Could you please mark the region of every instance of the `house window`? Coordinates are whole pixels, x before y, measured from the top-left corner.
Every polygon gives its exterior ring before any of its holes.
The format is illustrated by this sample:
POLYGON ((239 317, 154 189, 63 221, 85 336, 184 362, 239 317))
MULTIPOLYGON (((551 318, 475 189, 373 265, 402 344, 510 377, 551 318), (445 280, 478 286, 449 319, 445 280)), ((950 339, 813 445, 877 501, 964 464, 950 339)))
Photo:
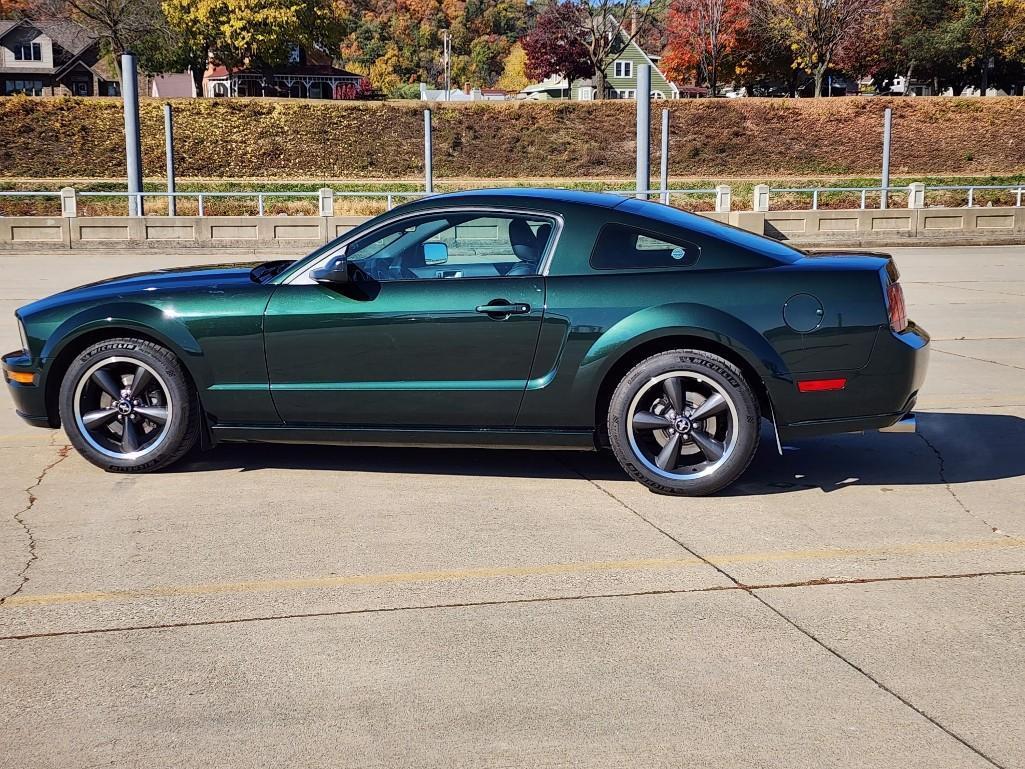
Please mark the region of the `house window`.
POLYGON ((227 85, 224 83, 215 83, 213 86, 213 97, 227 97, 228 95, 227 85))
POLYGON ((593 100, 594 90, 591 86, 582 86, 579 91, 579 100, 586 101, 593 100))
POLYGON ((41 46, 39 42, 32 42, 18 45, 14 47, 14 58, 18 61, 42 61, 41 46))
POLYGON ((650 95, 652 100, 660 100, 665 98, 664 94, 660 91, 652 91, 650 95))
POLYGON ((43 96, 43 82, 40 80, 6 80, 5 85, 5 95, 23 94, 30 96, 43 96))
POLYGON ((628 78, 632 77, 633 69, 633 63, 629 61, 616 61, 614 64, 614 77, 619 78, 628 78))
POLYGON ((617 89, 616 94, 617 98, 622 99, 632 99, 636 98, 636 89, 617 89))

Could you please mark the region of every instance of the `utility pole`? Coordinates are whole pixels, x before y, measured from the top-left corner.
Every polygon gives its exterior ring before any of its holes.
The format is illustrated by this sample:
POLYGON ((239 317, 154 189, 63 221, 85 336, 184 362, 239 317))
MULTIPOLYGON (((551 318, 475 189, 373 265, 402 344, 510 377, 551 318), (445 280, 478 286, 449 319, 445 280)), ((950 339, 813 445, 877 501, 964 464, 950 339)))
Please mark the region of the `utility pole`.
POLYGON ((424 162, 425 184, 425 191, 429 194, 434 193, 433 186, 432 139, 432 114, 430 109, 424 109, 424 162))
POLYGON ((650 107, 651 95, 650 91, 651 73, 651 65, 643 64, 638 69, 636 96, 636 198, 647 200, 650 186, 650 107))
POLYGON ((174 152, 173 123, 172 108, 170 104, 164 104, 165 145, 166 169, 168 200, 168 213, 170 217, 176 215, 176 198, 174 194, 176 190, 175 179, 174 152))
POLYGON ((884 210, 888 208, 888 195, 890 175, 890 155, 892 112, 890 108, 886 108, 884 113, 883 146, 881 192, 880 208, 884 210))
POLYGON ((445 93, 445 101, 450 101, 451 81, 451 35, 448 29, 442 29, 443 45, 443 59, 444 71, 445 93))
POLYGON ((121 88, 122 92, 125 130, 126 168, 129 198, 129 216, 144 216, 143 200, 141 195, 143 184, 142 177, 137 62, 134 54, 127 52, 121 56, 121 88))

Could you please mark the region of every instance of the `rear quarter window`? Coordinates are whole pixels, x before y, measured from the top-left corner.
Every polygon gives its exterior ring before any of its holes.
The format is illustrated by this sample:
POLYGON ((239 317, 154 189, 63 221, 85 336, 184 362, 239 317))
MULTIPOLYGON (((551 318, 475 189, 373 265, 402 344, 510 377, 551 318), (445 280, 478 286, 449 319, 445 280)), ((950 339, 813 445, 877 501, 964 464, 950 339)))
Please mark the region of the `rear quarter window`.
POLYGON ((696 263, 700 255, 700 248, 697 244, 681 239, 668 237, 625 225, 611 224, 602 228, 596 240, 590 259, 590 266, 597 270, 636 270, 686 267, 696 263))

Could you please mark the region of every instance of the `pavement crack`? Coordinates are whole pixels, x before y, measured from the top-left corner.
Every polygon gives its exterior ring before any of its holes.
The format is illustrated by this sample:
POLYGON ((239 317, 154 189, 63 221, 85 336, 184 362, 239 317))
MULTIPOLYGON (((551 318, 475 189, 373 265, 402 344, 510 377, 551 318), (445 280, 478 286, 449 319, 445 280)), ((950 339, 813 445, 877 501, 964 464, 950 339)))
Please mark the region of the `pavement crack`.
POLYGON ((954 489, 946 474, 946 464, 944 456, 937 446, 920 430, 915 432, 934 454, 938 464, 938 474, 941 482, 948 493, 962 510, 969 516, 980 522, 993 533, 1004 537, 1014 539, 1011 535, 988 522, 982 517, 971 510, 964 502, 954 489))
POLYGON ((43 482, 49 472, 68 457, 72 447, 69 443, 58 448, 57 457, 43 468, 36 477, 34 482, 23 490, 27 498, 27 505, 15 513, 13 517, 16 522, 23 530, 27 539, 28 554, 24 565, 17 575, 19 581, 14 590, 0 597, 0 606, 4 605, 7 600, 20 593, 29 579, 28 573, 38 557, 35 534, 26 517, 33 508, 38 498, 35 493, 43 482))
POLYGON ((1019 366, 1013 364, 966 355, 949 351, 934 347, 935 351, 943 354, 961 358, 978 362, 983 362, 991 364, 1023 371, 1025 371, 1025 367, 1019 366))
MULTIPOLYGON (((737 589, 745 592, 782 620, 828 653, 871 682, 876 686, 969 750, 998 769, 1007 769, 999 763, 887 685, 806 628, 772 604, 760 594, 758 588, 744 583, 726 570, 659 526, 604 487, 586 476, 575 467, 569 466, 572 471, 628 511, 674 542, 691 555, 703 562, 730 581, 737 589)), ((816 582, 812 581, 806 584, 796 583, 795 587, 810 586, 816 582)))
POLYGON ((58 630, 0 636, 0 641, 21 641, 81 635, 92 635, 256 623, 392 613, 555 603, 591 600, 668 596, 711 593, 748 592, 762 590, 857 585, 902 581, 969 579, 991 577, 1025 576, 1025 569, 1003 571, 845 579, 821 579, 792 582, 743 585, 738 583, 692 588, 674 588, 621 592, 547 596, 444 603, 360 608, 326 611, 173 622, 144 625, 130 625, 72 630, 58 630))

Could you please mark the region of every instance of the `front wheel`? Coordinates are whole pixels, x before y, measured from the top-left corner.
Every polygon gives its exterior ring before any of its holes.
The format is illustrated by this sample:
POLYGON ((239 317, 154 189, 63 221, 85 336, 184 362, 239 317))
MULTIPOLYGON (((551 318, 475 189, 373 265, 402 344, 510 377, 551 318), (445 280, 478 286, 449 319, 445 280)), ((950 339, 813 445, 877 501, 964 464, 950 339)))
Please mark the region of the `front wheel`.
POLYGON ((100 342, 83 351, 71 364, 62 382, 59 399, 61 419, 72 445, 90 462, 110 472, 138 473, 156 470, 181 458, 196 442, 199 432, 200 407, 194 389, 174 353, 145 339, 118 338, 100 342))
POLYGON ((674 350, 658 354, 639 363, 625 375, 612 396, 608 417, 608 428, 612 449, 621 466, 635 479, 657 492, 674 495, 697 496, 713 493, 734 482, 748 466, 758 446, 760 419, 757 399, 738 368, 721 357, 699 350, 674 350))

